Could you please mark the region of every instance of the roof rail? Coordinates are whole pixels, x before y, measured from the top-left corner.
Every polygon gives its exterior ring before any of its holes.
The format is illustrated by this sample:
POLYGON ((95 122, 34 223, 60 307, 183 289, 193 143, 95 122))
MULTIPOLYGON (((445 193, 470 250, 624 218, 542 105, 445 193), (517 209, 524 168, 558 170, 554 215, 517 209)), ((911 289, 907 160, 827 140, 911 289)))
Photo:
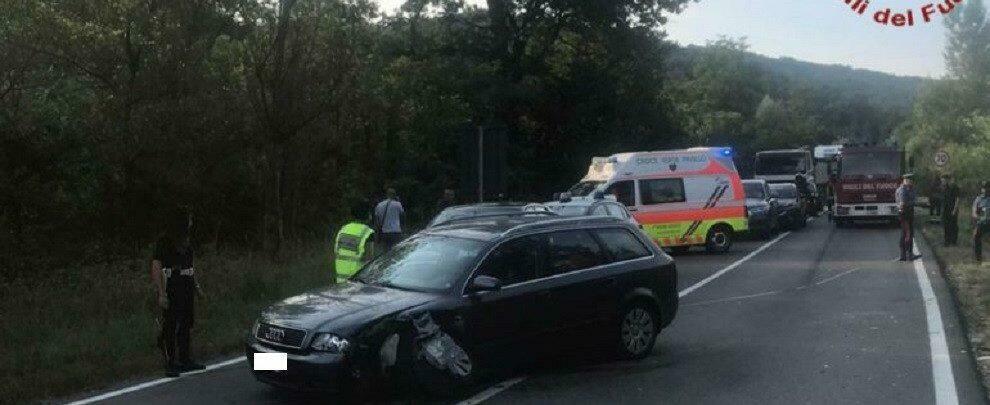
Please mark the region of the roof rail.
POLYGON ((503 236, 525 230, 531 228, 539 228, 554 224, 590 224, 608 222, 622 223, 623 221, 612 217, 604 216, 579 216, 569 217, 561 216, 551 220, 521 224, 508 229, 501 233, 503 236))
POLYGON ((540 211, 527 211, 513 212, 478 215, 455 218, 435 224, 434 227, 452 224, 457 222, 500 217, 517 217, 533 215, 542 216, 559 216, 556 213, 548 210, 544 210, 540 211))

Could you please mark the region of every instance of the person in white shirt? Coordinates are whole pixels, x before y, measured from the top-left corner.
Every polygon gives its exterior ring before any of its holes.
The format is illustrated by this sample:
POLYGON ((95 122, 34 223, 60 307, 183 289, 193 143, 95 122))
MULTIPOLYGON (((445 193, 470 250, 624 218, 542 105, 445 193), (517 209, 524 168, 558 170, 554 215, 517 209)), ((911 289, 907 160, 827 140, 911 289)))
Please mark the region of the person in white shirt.
POLYGON ((396 198, 396 191, 392 188, 386 189, 386 198, 377 204, 374 210, 374 220, 376 235, 379 235, 379 240, 382 247, 382 252, 386 252, 402 240, 402 233, 401 222, 404 215, 404 209, 402 205, 396 198))

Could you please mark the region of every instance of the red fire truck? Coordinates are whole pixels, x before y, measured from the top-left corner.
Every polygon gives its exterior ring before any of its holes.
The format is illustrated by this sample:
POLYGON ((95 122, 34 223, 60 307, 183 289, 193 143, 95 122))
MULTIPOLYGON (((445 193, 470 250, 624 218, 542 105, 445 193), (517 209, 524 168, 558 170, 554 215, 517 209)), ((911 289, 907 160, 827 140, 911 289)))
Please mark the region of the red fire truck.
POLYGON ((899 185, 903 170, 904 153, 896 147, 869 145, 844 145, 840 153, 836 156, 837 164, 830 180, 835 200, 832 217, 838 226, 843 226, 854 220, 897 220, 898 210, 895 200, 895 192, 899 185))

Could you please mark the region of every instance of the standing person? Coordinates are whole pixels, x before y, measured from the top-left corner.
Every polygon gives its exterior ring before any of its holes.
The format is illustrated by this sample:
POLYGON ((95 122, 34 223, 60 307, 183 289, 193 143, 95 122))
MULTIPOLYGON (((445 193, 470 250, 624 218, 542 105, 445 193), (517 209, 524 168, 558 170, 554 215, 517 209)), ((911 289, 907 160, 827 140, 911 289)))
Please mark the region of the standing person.
POLYGON ((984 181, 982 184, 981 193, 974 201, 972 211, 972 217, 974 221, 974 229, 973 240, 974 254, 976 262, 982 263, 982 236, 990 230, 990 193, 987 192, 990 190, 990 182, 984 181))
POLYGON ((899 241, 900 255, 899 261, 911 261, 921 257, 914 255, 913 250, 914 222, 914 210, 917 198, 917 195, 912 181, 913 175, 909 174, 904 174, 902 184, 896 191, 895 196, 900 215, 900 220, 901 232, 899 241))
POLYGON ((958 237, 958 218, 959 196, 959 189, 948 174, 941 175, 940 199, 941 205, 940 209, 941 221, 943 228, 945 246, 956 246, 958 237))
POLYGON ((159 343, 165 357, 166 365, 166 377, 176 377, 183 372, 205 369, 204 366, 193 361, 191 357, 190 335, 193 326, 195 294, 202 292, 194 274, 193 260, 194 256, 190 236, 193 217, 185 210, 179 210, 171 215, 166 224, 166 233, 157 243, 151 265, 152 278, 157 292, 157 301, 163 311, 162 326, 159 343))
POLYGON ((454 190, 449 188, 445 188, 443 194, 443 195, 438 201, 435 208, 435 215, 441 212, 445 209, 450 207, 456 205, 456 198, 454 190))
POLYGON ((402 231, 401 224, 401 220, 404 214, 404 209, 401 203, 397 200, 396 191, 392 188, 386 189, 386 198, 377 205, 374 210, 376 234, 380 236, 380 243, 382 247, 382 253, 387 252, 401 240, 402 231))

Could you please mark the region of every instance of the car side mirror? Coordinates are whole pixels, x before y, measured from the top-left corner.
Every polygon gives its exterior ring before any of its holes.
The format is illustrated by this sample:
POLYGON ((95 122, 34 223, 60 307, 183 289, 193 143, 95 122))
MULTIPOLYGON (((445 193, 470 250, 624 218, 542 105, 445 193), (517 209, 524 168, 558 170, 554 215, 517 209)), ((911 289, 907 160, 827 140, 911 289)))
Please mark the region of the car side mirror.
POLYGON ((503 283, 497 278, 489 276, 482 275, 475 277, 471 282, 468 291, 472 293, 487 291, 496 291, 500 289, 503 283))
POLYGON ((778 199, 775 197, 771 197, 768 202, 772 205, 777 205, 778 203, 778 199))

